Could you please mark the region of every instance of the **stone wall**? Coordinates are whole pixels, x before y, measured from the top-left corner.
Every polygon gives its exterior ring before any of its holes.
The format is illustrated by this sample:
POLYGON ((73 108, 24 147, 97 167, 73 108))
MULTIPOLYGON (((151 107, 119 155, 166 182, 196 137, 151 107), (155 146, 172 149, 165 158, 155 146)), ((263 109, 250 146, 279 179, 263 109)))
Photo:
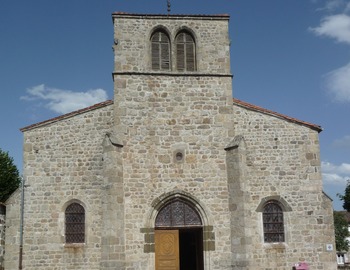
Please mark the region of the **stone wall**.
POLYGON ((146 229, 154 225, 149 219, 153 203, 165 194, 176 190, 190 194, 208 210, 206 214, 212 222, 206 225, 214 227, 216 249, 206 255, 210 269, 229 269, 231 259, 230 246, 230 237, 228 203, 227 180, 226 166, 225 162, 226 154, 224 149, 230 139, 232 109, 231 98, 226 98, 231 89, 231 78, 201 77, 191 77, 181 78, 170 76, 152 76, 152 78, 118 75, 115 79, 119 84, 126 87, 116 89, 115 102, 119 104, 116 118, 121 124, 116 129, 124 131, 123 162, 123 178, 125 190, 125 229, 127 269, 153 269, 154 260, 151 253, 144 254, 143 248, 145 236, 140 232, 140 228, 146 229), (183 158, 179 162, 176 158, 176 153, 183 153, 183 158))
POLYGON ((5 243, 5 232, 6 214, 6 210, 5 206, 0 203, 0 270, 2 270, 4 269, 4 265, 5 243))
POLYGON ((322 179, 320 167, 320 158, 318 134, 317 130, 257 111, 234 104, 234 126, 236 136, 241 137, 235 153, 231 154, 237 158, 228 160, 239 172, 232 172, 229 176, 229 181, 231 185, 232 233, 243 246, 237 245, 233 247, 234 265, 239 269, 238 265, 247 265, 247 269, 287 269, 296 262, 305 261, 311 265, 311 269, 336 269, 335 254, 334 232, 331 200, 322 193, 322 179), (284 213, 285 223, 286 241, 282 244, 267 244, 263 242, 262 216, 259 205, 269 198, 274 198, 285 203, 287 209, 284 213), (333 245, 333 251, 326 251, 326 243, 333 245))
POLYGON ((4 259, 4 265, 6 270, 11 269, 18 269, 19 258, 18 253, 19 255, 19 248, 20 240, 19 242, 20 234, 19 235, 20 227, 20 211, 21 193, 19 188, 7 199, 6 204, 6 223, 5 240, 6 238, 5 247, 6 252, 4 259))
MULTIPOLYGON (((113 126, 113 107, 112 102, 107 102, 102 105, 93 107, 30 127, 24 128, 24 177, 26 181, 24 210, 23 261, 23 267, 28 270, 49 269, 100 269, 101 257, 101 245, 103 213, 102 201, 105 197, 106 186, 104 180, 103 142, 110 132, 113 126), (77 245, 66 245, 64 235, 64 214, 65 208, 71 201, 78 201, 84 206, 86 213, 86 243, 77 245)), ((14 194, 9 203, 8 208, 10 216, 8 215, 10 229, 6 237, 5 269, 17 269, 18 263, 19 226, 15 202, 18 198, 14 194)))

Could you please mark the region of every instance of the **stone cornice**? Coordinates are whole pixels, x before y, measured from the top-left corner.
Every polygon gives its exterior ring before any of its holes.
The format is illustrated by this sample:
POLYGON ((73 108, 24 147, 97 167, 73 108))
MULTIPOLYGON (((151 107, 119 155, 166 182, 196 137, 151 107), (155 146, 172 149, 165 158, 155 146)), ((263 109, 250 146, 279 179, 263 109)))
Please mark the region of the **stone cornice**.
POLYGON ((144 72, 140 71, 140 72, 129 71, 125 71, 123 72, 114 72, 112 73, 113 77, 116 75, 133 75, 152 76, 167 76, 172 77, 170 76, 177 77, 225 77, 232 78, 233 76, 232 74, 218 73, 219 74, 207 73, 198 73, 194 72, 188 73, 183 73, 175 72, 177 73, 171 72, 144 72))
POLYGON ((141 14, 122 12, 115 12, 111 14, 114 21, 115 18, 129 18, 133 19, 137 18, 148 19, 154 19, 161 20, 159 19, 182 20, 188 19, 195 20, 229 20, 230 18, 229 14, 216 14, 212 15, 198 14, 141 14))

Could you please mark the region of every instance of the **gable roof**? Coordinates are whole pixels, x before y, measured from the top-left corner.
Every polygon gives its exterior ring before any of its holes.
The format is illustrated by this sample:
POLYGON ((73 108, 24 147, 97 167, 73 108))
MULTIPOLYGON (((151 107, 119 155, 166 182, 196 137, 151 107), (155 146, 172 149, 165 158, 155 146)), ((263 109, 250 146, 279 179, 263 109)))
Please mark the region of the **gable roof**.
MULTIPOLYGON (((233 98, 233 104, 247 109, 269 115, 294 123, 305 126, 314 130, 321 132, 322 130, 321 126, 300 120, 263 108, 243 101, 238 99, 233 98)), ((20 131, 24 132, 32 129, 66 119, 70 118, 83 113, 94 110, 113 104, 113 100, 108 100, 103 102, 92 105, 92 106, 75 111, 53 118, 37 123, 21 128, 20 131)))
POLYGON ((21 128, 20 131, 24 132, 35 128, 39 127, 66 119, 73 117, 80 114, 88 112, 94 110, 113 104, 113 100, 106 100, 108 101, 101 102, 85 108, 71 112, 57 117, 53 118, 37 123, 21 128))
POLYGON ((258 106, 248 103, 238 99, 233 98, 233 104, 247 109, 269 115, 297 124, 302 125, 317 131, 317 132, 321 132, 322 130, 321 126, 293 118, 286 115, 275 112, 258 106))

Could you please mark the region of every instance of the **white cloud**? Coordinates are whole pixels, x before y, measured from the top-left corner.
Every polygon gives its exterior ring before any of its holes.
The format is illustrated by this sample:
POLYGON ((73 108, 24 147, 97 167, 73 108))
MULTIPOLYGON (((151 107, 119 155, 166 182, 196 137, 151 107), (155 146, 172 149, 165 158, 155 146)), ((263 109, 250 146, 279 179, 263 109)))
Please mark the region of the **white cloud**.
POLYGON ((336 14, 338 15, 333 15, 325 17, 321 22, 320 26, 314 28, 310 28, 310 30, 314 32, 316 35, 320 36, 324 36, 332 38, 339 42, 344 42, 348 44, 350 44, 350 16, 349 16, 345 14, 336 14))
POLYGON ((333 173, 335 172, 341 174, 348 174, 350 177, 350 164, 346 163, 343 163, 339 165, 336 165, 329 162, 322 162, 321 167, 322 165, 322 171, 327 173, 333 173))
POLYGON ((350 178, 350 164, 348 163, 343 163, 339 165, 336 165, 329 162, 322 162, 321 165, 322 172, 323 178, 324 183, 336 185, 345 185, 350 178))
POLYGON ((323 8, 318 9, 318 10, 322 10, 333 11, 339 8, 344 5, 344 0, 329 0, 331 1, 327 1, 327 2, 323 8))
POLYGON ((342 138, 338 139, 336 139, 332 144, 333 146, 341 148, 350 148, 350 135, 347 135, 342 138))
MULTIPOLYGON (((313 28, 309 28, 313 33, 319 36, 323 36, 328 37, 340 42, 350 45, 350 16, 346 14, 342 13, 342 14, 327 16, 323 19, 318 27, 313 28)), ((350 102, 350 62, 344 66, 334 70, 325 75, 325 83, 327 90, 332 98, 336 101, 341 102, 350 102)), ((329 9, 334 9, 340 7, 340 6, 346 10, 350 8, 350 2, 346 3, 342 0, 331 0, 333 1, 328 1, 326 6, 329 9)))
POLYGON ((26 89, 27 95, 22 97, 20 99, 29 101, 38 100, 45 101, 46 103, 44 106, 50 110, 60 114, 64 114, 69 112, 87 107, 97 103, 102 102, 108 99, 106 91, 102 89, 95 89, 89 90, 85 92, 75 92, 73 91, 54 88, 47 87, 43 84, 26 89))
POLYGON ((339 185, 344 185, 344 183, 346 183, 349 178, 345 177, 343 177, 337 174, 324 173, 322 174, 324 183, 339 185))
MULTIPOLYGON (((345 10, 343 11, 345 12, 349 11, 347 10, 350 5, 349 0, 328 0, 323 7, 317 9, 317 11, 321 11, 334 12, 341 10, 345 10)), ((312 3, 316 4, 320 1, 315 0, 311 0, 312 3)))
POLYGON ((332 71, 325 75, 326 82, 326 86, 328 91, 334 99, 335 101, 344 102, 350 102, 350 63, 348 63, 348 64, 342 67, 332 71))

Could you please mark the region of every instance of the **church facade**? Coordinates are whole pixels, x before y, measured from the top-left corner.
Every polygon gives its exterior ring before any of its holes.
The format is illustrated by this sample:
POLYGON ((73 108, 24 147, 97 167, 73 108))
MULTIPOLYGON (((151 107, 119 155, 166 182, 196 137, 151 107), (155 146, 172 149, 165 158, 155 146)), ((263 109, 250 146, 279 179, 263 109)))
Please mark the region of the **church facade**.
POLYGON ((114 13, 114 99, 52 119, 23 128, 24 140, 24 192, 23 231, 20 230, 20 191, 14 193, 6 203, 5 269, 17 269, 20 262, 26 270, 55 269, 188 270, 289 270, 297 263, 307 263, 311 269, 336 270, 332 201, 322 190, 322 182, 318 134, 321 130, 320 126, 305 122, 232 98, 232 75, 230 71, 230 40, 228 32, 229 15, 161 15, 114 13), (18 245, 23 236, 23 252, 20 257, 18 245))

